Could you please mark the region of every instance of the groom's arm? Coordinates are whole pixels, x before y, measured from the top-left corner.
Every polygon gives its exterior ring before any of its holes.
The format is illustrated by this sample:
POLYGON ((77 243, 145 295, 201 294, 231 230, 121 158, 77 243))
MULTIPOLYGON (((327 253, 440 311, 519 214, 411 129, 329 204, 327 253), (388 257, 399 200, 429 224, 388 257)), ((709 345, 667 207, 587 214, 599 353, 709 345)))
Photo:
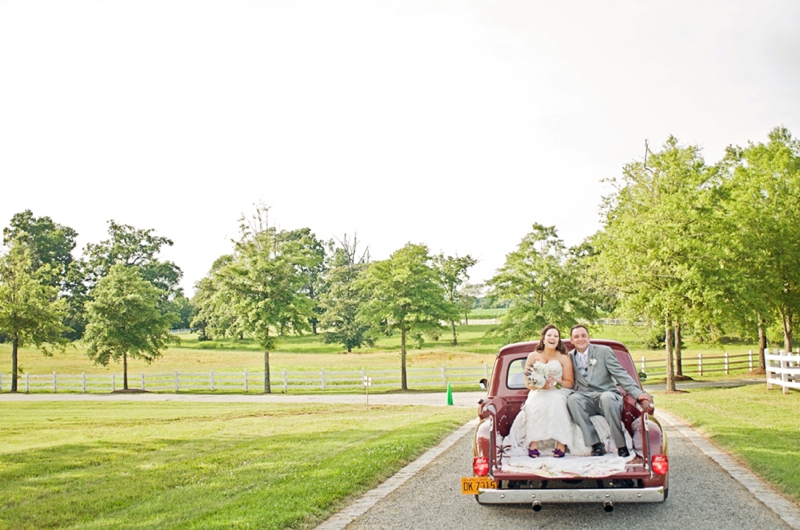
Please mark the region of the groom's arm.
POLYGON ((620 363, 616 355, 611 348, 605 347, 605 364, 608 371, 620 386, 631 396, 638 400, 640 396, 645 395, 624 367, 620 363))

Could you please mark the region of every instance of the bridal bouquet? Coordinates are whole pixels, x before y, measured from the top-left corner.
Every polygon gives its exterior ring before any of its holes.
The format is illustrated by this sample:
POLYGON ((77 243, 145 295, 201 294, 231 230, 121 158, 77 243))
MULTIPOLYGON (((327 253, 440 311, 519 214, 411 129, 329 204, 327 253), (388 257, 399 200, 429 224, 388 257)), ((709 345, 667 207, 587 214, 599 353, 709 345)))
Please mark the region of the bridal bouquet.
MULTIPOLYGON (((546 384, 549 378, 554 377, 555 372, 548 368, 547 364, 537 361, 526 371, 526 376, 531 385, 540 388, 546 384)), ((555 387, 560 389, 562 387, 561 383, 556 383, 555 387)))

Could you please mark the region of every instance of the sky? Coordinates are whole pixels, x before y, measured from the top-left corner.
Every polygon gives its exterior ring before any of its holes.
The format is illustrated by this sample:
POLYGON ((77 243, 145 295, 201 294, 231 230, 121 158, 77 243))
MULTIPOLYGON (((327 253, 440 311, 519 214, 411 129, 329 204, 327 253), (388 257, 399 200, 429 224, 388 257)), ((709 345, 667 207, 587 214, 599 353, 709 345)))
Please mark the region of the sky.
POLYGON ((78 231, 77 257, 86 244, 107 239, 108 220, 153 230, 175 242, 161 254, 184 270, 182 285, 189 295, 217 257, 231 251, 241 215, 251 215, 259 203, 270 206, 271 223, 282 229, 309 227, 323 241, 355 234, 374 260, 384 259, 409 242, 426 244, 432 252, 478 258, 470 282, 488 281, 535 223, 554 226, 567 245, 576 245, 601 228, 600 203, 625 164, 643 157, 646 140, 654 151, 672 135, 685 145, 699 145, 708 163, 718 162, 726 146, 765 141, 769 130, 781 125, 800 136, 800 1, 693 1, 383 0, 0 0, 0 225, 7 226, 14 214, 28 209, 78 231))

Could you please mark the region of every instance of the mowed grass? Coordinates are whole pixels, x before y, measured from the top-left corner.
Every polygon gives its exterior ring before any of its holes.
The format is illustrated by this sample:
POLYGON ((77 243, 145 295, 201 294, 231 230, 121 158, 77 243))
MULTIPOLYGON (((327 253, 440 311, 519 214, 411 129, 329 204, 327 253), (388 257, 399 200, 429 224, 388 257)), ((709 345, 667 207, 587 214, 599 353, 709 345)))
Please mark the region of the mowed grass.
POLYGON ((474 410, 445 407, 411 407, 234 403, 102 402, 52 402, 44 403, 0 403, 3 427, 0 431, 0 529, 51 528, 110 529, 127 528, 248 528, 273 529, 313 527, 362 492, 374 487, 475 415, 474 410))
POLYGON ((797 411, 800 406, 800 393, 795 390, 784 396, 778 386, 769 392, 764 385, 750 385, 736 388, 699 389, 683 394, 656 394, 656 405, 688 422, 695 429, 709 436, 712 441, 727 451, 794 501, 800 503, 800 476, 797 469, 797 454, 800 437, 800 422, 797 411))

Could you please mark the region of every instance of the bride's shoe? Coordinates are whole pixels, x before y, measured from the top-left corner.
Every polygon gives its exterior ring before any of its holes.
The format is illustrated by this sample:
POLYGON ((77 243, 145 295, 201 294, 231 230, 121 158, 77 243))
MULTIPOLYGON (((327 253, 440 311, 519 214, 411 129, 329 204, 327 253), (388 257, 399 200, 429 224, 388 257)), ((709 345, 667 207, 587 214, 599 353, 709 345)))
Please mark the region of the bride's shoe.
POLYGON ((530 449, 529 447, 528 452, 528 456, 532 458, 535 458, 540 456, 540 453, 538 449, 530 449))
POLYGON ((561 458, 565 456, 565 452, 560 449, 556 448, 553 452, 553 456, 556 458, 561 458))

